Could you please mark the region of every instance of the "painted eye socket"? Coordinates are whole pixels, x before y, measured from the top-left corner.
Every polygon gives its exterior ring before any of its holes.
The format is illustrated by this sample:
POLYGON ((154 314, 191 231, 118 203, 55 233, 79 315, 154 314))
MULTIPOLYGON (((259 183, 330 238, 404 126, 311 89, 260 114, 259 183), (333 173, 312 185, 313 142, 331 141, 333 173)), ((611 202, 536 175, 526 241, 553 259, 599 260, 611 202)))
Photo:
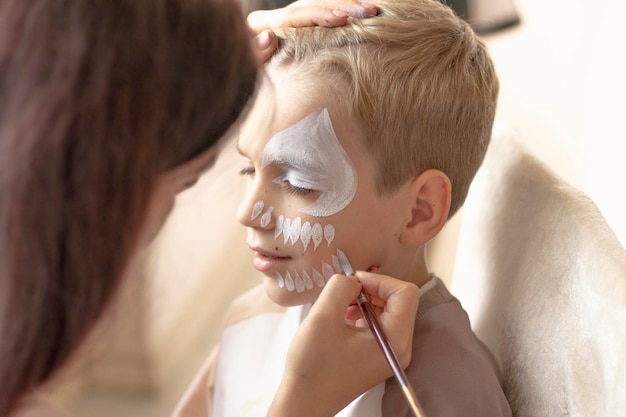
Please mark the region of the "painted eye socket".
POLYGON ((291 194, 299 196, 303 196, 307 195, 316 191, 316 190, 309 189, 296 186, 292 185, 288 180, 282 180, 281 184, 284 190, 291 194))
MULTIPOLYGON (((284 190, 290 194, 299 196, 303 196, 318 191, 312 189, 296 186, 291 184, 290 180, 279 177, 273 182, 280 183, 284 190)), ((245 176, 249 176, 253 177, 255 174, 255 168, 252 166, 244 166, 239 172, 240 175, 245 176)))
POLYGON ((305 196, 319 191, 311 180, 293 171, 288 171, 275 178, 272 182, 281 185, 284 191, 290 194, 300 196, 305 196))

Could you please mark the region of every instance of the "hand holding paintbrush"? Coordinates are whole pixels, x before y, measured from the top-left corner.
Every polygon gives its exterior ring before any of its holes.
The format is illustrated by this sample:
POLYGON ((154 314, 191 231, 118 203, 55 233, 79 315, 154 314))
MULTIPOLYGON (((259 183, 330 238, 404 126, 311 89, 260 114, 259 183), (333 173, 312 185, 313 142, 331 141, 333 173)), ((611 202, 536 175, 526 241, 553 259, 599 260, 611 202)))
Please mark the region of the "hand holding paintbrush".
MULTIPOLYGON (((416 417, 426 417, 418 401, 414 391, 393 349, 376 318, 376 316, 371 305, 365 295, 361 292, 358 297, 357 301, 364 317, 368 324, 392 371, 404 394, 411 409, 416 417)), ((337 249, 337 255, 339 263, 346 276, 356 275, 347 257, 343 251, 337 249)))

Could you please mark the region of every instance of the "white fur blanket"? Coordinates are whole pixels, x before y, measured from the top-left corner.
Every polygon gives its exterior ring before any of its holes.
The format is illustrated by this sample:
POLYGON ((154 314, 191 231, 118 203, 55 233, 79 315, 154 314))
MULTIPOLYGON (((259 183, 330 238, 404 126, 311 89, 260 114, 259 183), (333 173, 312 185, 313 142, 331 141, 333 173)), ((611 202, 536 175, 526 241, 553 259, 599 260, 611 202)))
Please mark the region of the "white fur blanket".
POLYGON ((474 182, 464 208, 452 289, 468 311, 477 334, 493 351, 502 369, 505 391, 516 417, 602 416, 609 417, 626 416, 626 253, 593 202, 584 194, 563 181, 523 148, 510 134, 493 139, 485 161, 474 182))

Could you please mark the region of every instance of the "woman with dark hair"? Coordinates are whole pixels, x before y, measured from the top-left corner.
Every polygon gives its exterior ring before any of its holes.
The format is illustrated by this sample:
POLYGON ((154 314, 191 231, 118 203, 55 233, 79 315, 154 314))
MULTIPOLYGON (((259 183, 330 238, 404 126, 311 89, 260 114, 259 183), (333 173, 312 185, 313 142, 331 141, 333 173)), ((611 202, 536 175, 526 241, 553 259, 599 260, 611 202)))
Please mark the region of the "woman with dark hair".
MULTIPOLYGON (((258 60, 249 48, 250 34, 237 3, 227 0, 6 0, 0 3, 0 417, 10 416, 31 393, 58 371, 80 344, 113 297, 133 253, 148 242, 167 218, 177 193, 193 185, 203 171, 209 168, 219 150, 220 138, 242 112, 254 92, 258 60)), ((302 341, 286 374, 297 375, 304 390, 292 386, 296 377, 287 377, 283 388, 289 392, 288 400, 279 403, 277 410, 288 412, 306 390, 298 357, 311 351, 321 364, 326 358, 313 346, 302 341)), ((345 279, 335 285, 336 294, 329 295, 329 306, 339 294, 348 294, 359 286, 345 279)), ((369 377, 382 380, 389 371, 381 367, 370 372, 369 377)), ((331 321, 327 314, 312 315, 311 320, 331 321)), ((399 299, 399 307, 417 302, 412 299, 399 299)), ((403 326, 397 331, 399 342, 407 336, 403 326)), ((304 330, 301 341, 315 340, 304 330)), ((363 341, 365 353, 372 341, 363 341)))
MULTIPOLYGON (((157 224, 145 225, 151 197, 162 187, 157 180, 162 173, 202 162, 208 165, 217 140, 242 111, 254 89, 257 68, 252 54, 247 47, 249 35, 233 2, 170 1, 166 0, 91 1, 17 0, 0 4, 0 276, 0 326, 2 358, 0 362, 0 415, 7 415, 12 399, 49 377, 61 365, 89 330, 119 283, 131 253, 137 248, 142 229, 159 229, 157 224)), ((203 168, 180 179, 170 199, 203 168)))

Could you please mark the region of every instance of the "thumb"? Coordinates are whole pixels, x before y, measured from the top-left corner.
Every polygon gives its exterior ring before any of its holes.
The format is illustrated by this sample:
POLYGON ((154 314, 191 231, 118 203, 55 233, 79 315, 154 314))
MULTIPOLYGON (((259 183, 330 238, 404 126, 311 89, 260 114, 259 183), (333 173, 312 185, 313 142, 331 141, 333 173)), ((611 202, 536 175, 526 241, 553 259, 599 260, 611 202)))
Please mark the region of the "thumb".
POLYGON ((355 277, 349 277, 339 274, 334 274, 329 280, 319 296, 312 309, 332 315, 344 317, 347 308, 352 304, 357 297, 362 287, 355 277))

